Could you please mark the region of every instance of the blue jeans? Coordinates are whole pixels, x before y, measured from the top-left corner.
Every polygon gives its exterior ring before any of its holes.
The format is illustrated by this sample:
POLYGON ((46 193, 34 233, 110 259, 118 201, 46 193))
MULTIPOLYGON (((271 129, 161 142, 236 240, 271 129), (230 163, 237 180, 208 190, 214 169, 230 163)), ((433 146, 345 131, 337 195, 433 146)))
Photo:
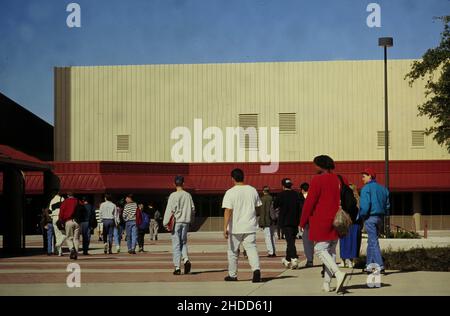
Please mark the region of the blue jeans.
POLYGON ((114 237, 114 242, 116 246, 120 248, 120 243, 122 239, 122 236, 124 228, 123 224, 119 224, 118 226, 114 226, 114 233, 113 231, 114 237))
POLYGON ((126 222, 126 227, 127 241, 128 251, 133 250, 135 250, 137 242, 137 229, 136 222, 135 220, 131 220, 126 222))
POLYGON ((379 244, 378 235, 382 222, 382 218, 378 216, 370 216, 365 222, 365 227, 368 235, 367 258, 367 264, 366 268, 373 264, 377 264, 380 269, 384 269, 384 265, 379 244))
POLYGON ((80 223, 82 239, 83 252, 85 253, 88 252, 89 248, 90 240, 91 236, 91 232, 88 221, 86 221, 80 223))
POLYGON ((53 240, 54 230, 53 225, 52 223, 48 223, 47 226, 47 250, 48 254, 52 254, 54 251, 53 245, 53 240))
POLYGON ((173 260, 174 265, 177 270, 180 266, 181 257, 185 261, 189 259, 188 257, 187 238, 187 233, 189 229, 189 223, 176 223, 172 234, 173 260))

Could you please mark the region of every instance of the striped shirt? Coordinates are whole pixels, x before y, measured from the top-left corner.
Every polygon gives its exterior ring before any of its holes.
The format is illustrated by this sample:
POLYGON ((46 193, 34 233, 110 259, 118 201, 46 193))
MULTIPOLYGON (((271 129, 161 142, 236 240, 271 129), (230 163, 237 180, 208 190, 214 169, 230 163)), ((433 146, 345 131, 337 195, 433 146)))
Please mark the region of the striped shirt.
POLYGON ((102 223, 102 220, 100 214, 100 210, 98 209, 95 210, 96 218, 96 219, 98 223, 102 223))
POLYGON ((129 221, 136 220, 136 215, 137 205, 135 202, 131 202, 126 204, 123 211, 123 218, 125 222, 129 221))

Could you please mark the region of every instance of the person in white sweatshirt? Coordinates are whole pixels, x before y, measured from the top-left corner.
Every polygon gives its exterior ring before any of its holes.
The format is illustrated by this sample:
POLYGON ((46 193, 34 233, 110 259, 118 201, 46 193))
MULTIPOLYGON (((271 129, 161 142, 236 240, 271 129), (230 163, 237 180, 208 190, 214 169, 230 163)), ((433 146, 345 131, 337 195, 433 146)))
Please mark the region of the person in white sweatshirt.
POLYGON ((175 221, 175 223, 171 232, 172 236, 173 256, 173 263, 175 267, 173 275, 181 275, 180 264, 182 258, 184 265, 184 274, 190 273, 191 267, 191 262, 189 261, 187 243, 187 233, 195 213, 195 208, 192 197, 189 193, 183 190, 184 181, 184 177, 180 176, 176 176, 174 181, 175 183, 176 191, 170 194, 164 216, 163 225, 170 231, 169 223, 173 214, 175 221))
POLYGON ((55 249, 59 256, 62 256, 62 245, 66 239, 65 232, 60 230, 57 226, 56 223, 58 221, 59 217, 59 213, 61 204, 64 200, 64 198, 59 195, 59 192, 55 192, 54 195, 49 204, 49 214, 51 218, 53 223, 53 227, 55 235, 56 242, 55 245, 55 249))

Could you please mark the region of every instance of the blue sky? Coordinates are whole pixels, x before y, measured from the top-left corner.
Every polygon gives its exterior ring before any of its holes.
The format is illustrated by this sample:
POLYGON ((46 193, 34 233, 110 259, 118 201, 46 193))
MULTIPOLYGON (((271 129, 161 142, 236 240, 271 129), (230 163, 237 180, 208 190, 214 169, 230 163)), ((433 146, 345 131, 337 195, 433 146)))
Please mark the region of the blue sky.
POLYGON ((450 0, 319 0, 315 1, 293 0, 83 0, 74 1, 53 0, 0 0, 0 91, 48 122, 53 123, 53 66, 87 65, 205 63, 368 59, 382 59, 382 51, 377 45, 377 38, 381 36, 394 36, 394 47, 389 50, 389 58, 418 58, 429 48, 438 45, 443 23, 433 20, 434 16, 450 15, 450 0), (81 7, 81 28, 68 28, 66 24, 66 6, 71 2, 77 2, 81 7), (366 24, 367 13, 366 8, 371 1, 381 5, 381 28, 369 28, 366 24))

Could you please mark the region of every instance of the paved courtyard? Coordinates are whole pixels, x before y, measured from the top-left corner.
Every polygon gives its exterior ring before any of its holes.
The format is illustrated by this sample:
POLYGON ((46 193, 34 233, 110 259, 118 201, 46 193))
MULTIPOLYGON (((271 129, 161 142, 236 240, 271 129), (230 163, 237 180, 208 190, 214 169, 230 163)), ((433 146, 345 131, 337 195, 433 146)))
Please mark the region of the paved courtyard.
MULTIPOLYGON (((160 241, 146 241, 146 252, 133 255, 126 254, 126 247, 122 243, 122 254, 103 255, 102 243, 95 239, 91 246, 90 256, 80 255, 78 261, 70 261, 66 252, 65 257, 49 256, 37 253, 42 244, 42 236, 27 236, 28 253, 25 257, 0 257, 0 295, 173 295, 232 296, 321 295, 337 295, 333 293, 324 293, 320 291, 321 281, 319 265, 309 269, 287 270, 281 265, 281 259, 284 254, 285 244, 284 240, 277 241, 277 258, 267 258, 262 233, 258 233, 257 241, 261 264, 263 283, 255 284, 250 282, 252 274, 246 259, 241 255, 239 263, 239 282, 223 282, 227 272, 226 242, 220 233, 206 233, 198 232, 189 234, 189 248, 192 271, 189 275, 174 276, 171 258, 171 246, 168 234, 160 234, 160 241), (79 264, 81 271, 81 288, 69 288, 66 284, 66 280, 70 273, 67 269, 67 265, 72 262, 79 264)), ((367 276, 359 270, 345 269, 349 274, 346 283, 347 292, 343 295, 450 295, 450 273, 434 272, 410 272, 388 271, 387 275, 381 276, 381 288, 369 288, 366 283, 367 276)), ((305 259, 301 240, 297 240, 297 249, 303 266, 305 259)), ((440 243, 446 243, 446 239, 439 239, 440 243)))

